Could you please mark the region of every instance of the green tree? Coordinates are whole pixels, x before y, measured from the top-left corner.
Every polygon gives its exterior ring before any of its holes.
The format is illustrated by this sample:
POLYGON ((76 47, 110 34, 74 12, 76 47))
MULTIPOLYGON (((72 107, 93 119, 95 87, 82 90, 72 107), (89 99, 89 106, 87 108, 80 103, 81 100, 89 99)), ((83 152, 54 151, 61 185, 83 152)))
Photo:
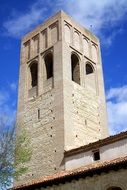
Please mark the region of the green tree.
POLYGON ((16 127, 9 127, 9 129, 5 129, 5 123, 4 125, 2 121, 0 124, 0 187, 1 189, 5 189, 11 185, 14 177, 15 178, 18 180, 18 179, 21 175, 25 173, 28 169, 25 165, 31 158, 32 153, 30 145, 30 139, 28 134, 26 130, 22 130, 18 136, 16 136, 16 127))

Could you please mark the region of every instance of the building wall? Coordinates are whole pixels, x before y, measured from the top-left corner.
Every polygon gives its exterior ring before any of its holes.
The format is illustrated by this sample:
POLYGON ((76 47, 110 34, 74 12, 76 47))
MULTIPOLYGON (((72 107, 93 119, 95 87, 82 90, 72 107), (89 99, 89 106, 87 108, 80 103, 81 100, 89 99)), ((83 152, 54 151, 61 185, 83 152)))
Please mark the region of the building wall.
POLYGON ((44 25, 35 31, 29 34, 24 38, 22 42, 21 55, 20 74, 19 81, 19 90, 18 105, 17 122, 18 125, 17 130, 18 135, 23 128, 26 129, 30 137, 31 146, 32 150, 32 157, 29 163, 25 164, 28 166, 28 172, 21 176, 19 180, 14 183, 17 184, 21 184, 29 180, 35 179, 44 176, 53 174, 63 169, 64 169, 63 159, 64 157, 64 135, 63 104, 63 98, 62 59, 62 55, 61 34, 60 30, 61 30, 60 16, 56 15, 44 25), (49 52, 53 54, 53 68, 54 70, 52 78, 46 80, 44 73, 44 56, 49 52), (38 64, 38 85, 34 87, 30 86, 31 82, 30 73, 30 66, 35 60, 38 64))
POLYGON ((17 122, 18 124, 17 133, 20 133, 21 129, 23 128, 27 129, 30 135, 33 152, 31 160, 28 164, 29 168, 28 173, 21 177, 19 183, 22 183, 25 178, 25 181, 52 174, 64 169, 64 150, 72 149, 108 136, 107 122, 105 104, 105 100, 102 69, 100 55, 99 42, 97 38, 85 29, 76 23, 64 13, 60 12, 35 29, 24 37, 22 41, 21 52, 19 88, 17 122), (71 54, 72 52, 76 53, 80 61, 80 86, 71 80, 71 54), (49 52, 53 54, 53 70, 54 76, 46 81, 45 79, 44 57, 49 52), (33 62, 38 62, 38 85, 31 89, 31 82, 30 67, 33 62), (85 66, 88 61, 95 69, 94 75, 88 79, 85 75, 85 66))
POLYGON ((65 150, 69 150, 73 148, 79 147, 106 137, 108 136, 107 117, 105 99, 102 67, 100 49, 99 40, 93 35, 85 29, 84 29, 74 22, 69 16, 63 15, 62 20, 63 41, 62 46, 63 44, 63 74, 64 102, 65 139, 65 150), (72 75, 71 70, 71 55, 75 53, 79 60, 80 74, 80 85, 71 80, 72 75), (94 68, 94 73, 88 76, 85 71, 87 62, 94 68))
POLYGON ((126 156, 127 144, 127 139, 123 139, 123 140, 118 141, 104 146, 100 148, 101 161, 102 160, 109 160, 114 159, 119 157, 123 157, 126 156))
POLYGON ((127 170, 121 170, 123 169, 116 171, 111 171, 107 173, 103 173, 99 175, 95 175, 92 177, 81 178, 78 180, 74 180, 70 182, 65 182, 64 184, 60 183, 61 184, 54 185, 50 187, 48 186, 44 188, 36 189, 37 190, 42 190, 46 189, 51 190, 107 190, 111 187, 120 187, 121 189, 122 190, 126 190, 127 188, 126 178, 127 174, 127 170))
POLYGON ((126 156, 127 144, 127 139, 123 139, 113 143, 99 147, 98 146, 96 150, 95 148, 88 151, 85 151, 81 153, 80 152, 71 156, 67 156, 65 159, 65 166, 66 170, 69 170, 83 166, 93 163, 97 164, 96 163, 96 161, 94 161, 93 151, 98 150, 99 150, 100 154, 100 161, 112 160, 118 158, 118 157, 122 157, 126 156))

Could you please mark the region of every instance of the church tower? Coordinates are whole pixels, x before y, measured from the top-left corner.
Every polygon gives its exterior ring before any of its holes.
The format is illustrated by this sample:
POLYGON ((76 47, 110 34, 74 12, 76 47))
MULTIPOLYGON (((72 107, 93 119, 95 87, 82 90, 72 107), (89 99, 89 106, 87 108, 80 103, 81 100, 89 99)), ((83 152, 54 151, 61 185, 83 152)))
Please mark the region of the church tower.
POLYGON ((86 29, 78 24, 71 18, 62 11, 61 11, 54 16, 25 36, 22 41, 21 50, 20 72, 17 121, 18 125, 17 134, 23 127, 27 130, 30 136, 33 150, 31 161, 28 163, 29 171, 25 175, 21 177, 21 181, 32 179, 52 174, 62 170, 66 170, 64 162, 65 161, 64 152, 90 143, 109 136, 108 135, 105 98, 102 68, 99 39, 86 29))

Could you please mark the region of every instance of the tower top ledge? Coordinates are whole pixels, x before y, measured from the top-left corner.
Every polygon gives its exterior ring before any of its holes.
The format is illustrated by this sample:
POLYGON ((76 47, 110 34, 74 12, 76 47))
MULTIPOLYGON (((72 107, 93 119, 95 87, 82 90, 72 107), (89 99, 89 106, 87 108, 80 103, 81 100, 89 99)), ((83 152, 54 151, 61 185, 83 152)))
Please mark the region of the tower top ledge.
POLYGON ((50 17, 42 23, 36 27, 30 32, 25 35, 22 39, 23 43, 24 43, 35 36, 40 32, 46 29, 46 27, 48 27, 54 23, 56 21, 60 20, 61 18, 67 22, 69 24, 73 26, 79 31, 86 34, 89 38, 93 40, 93 42, 97 43, 98 45, 99 41, 99 40, 97 36, 96 36, 90 31, 75 21, 72 17, 67 14, 62 10, 58 11, 57 13, 50 17))

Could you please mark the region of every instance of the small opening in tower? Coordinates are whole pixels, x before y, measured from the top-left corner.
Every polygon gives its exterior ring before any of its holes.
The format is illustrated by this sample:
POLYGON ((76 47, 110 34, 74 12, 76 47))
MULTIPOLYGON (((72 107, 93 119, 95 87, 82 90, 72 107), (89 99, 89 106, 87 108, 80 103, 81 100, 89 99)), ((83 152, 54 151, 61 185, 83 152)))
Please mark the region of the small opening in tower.
POLYGON ((100 151, 99 150, 95 150, 94 152, 93 150, 93 160, 96 161, 100 160, 100 151))
POLYGON ((52 77, 53 77, 53 57, 52 53, 48 53, 45 57, 44 59, 45 63, 46 71, 46 79, 48 79, 52 77))
POLYGON ((73 53, 71 56, 71 67, 72 81, 77 82, 75 83, 80 84, 80 70, 79 59, 77 55, 73 53))
POLYGON ((38 80, 38 66, 37 62, 33 62, 30 67, 31 79, 31 86, 33 87, 37 86, 38 80))
POLYGON ((86 65, 86 75, 90 74, 94 72, 93 69, 93 68, 88 62, 86 65))
POLYGON ((40 119, 40 109, 38 109, 38 119, 40 119))

